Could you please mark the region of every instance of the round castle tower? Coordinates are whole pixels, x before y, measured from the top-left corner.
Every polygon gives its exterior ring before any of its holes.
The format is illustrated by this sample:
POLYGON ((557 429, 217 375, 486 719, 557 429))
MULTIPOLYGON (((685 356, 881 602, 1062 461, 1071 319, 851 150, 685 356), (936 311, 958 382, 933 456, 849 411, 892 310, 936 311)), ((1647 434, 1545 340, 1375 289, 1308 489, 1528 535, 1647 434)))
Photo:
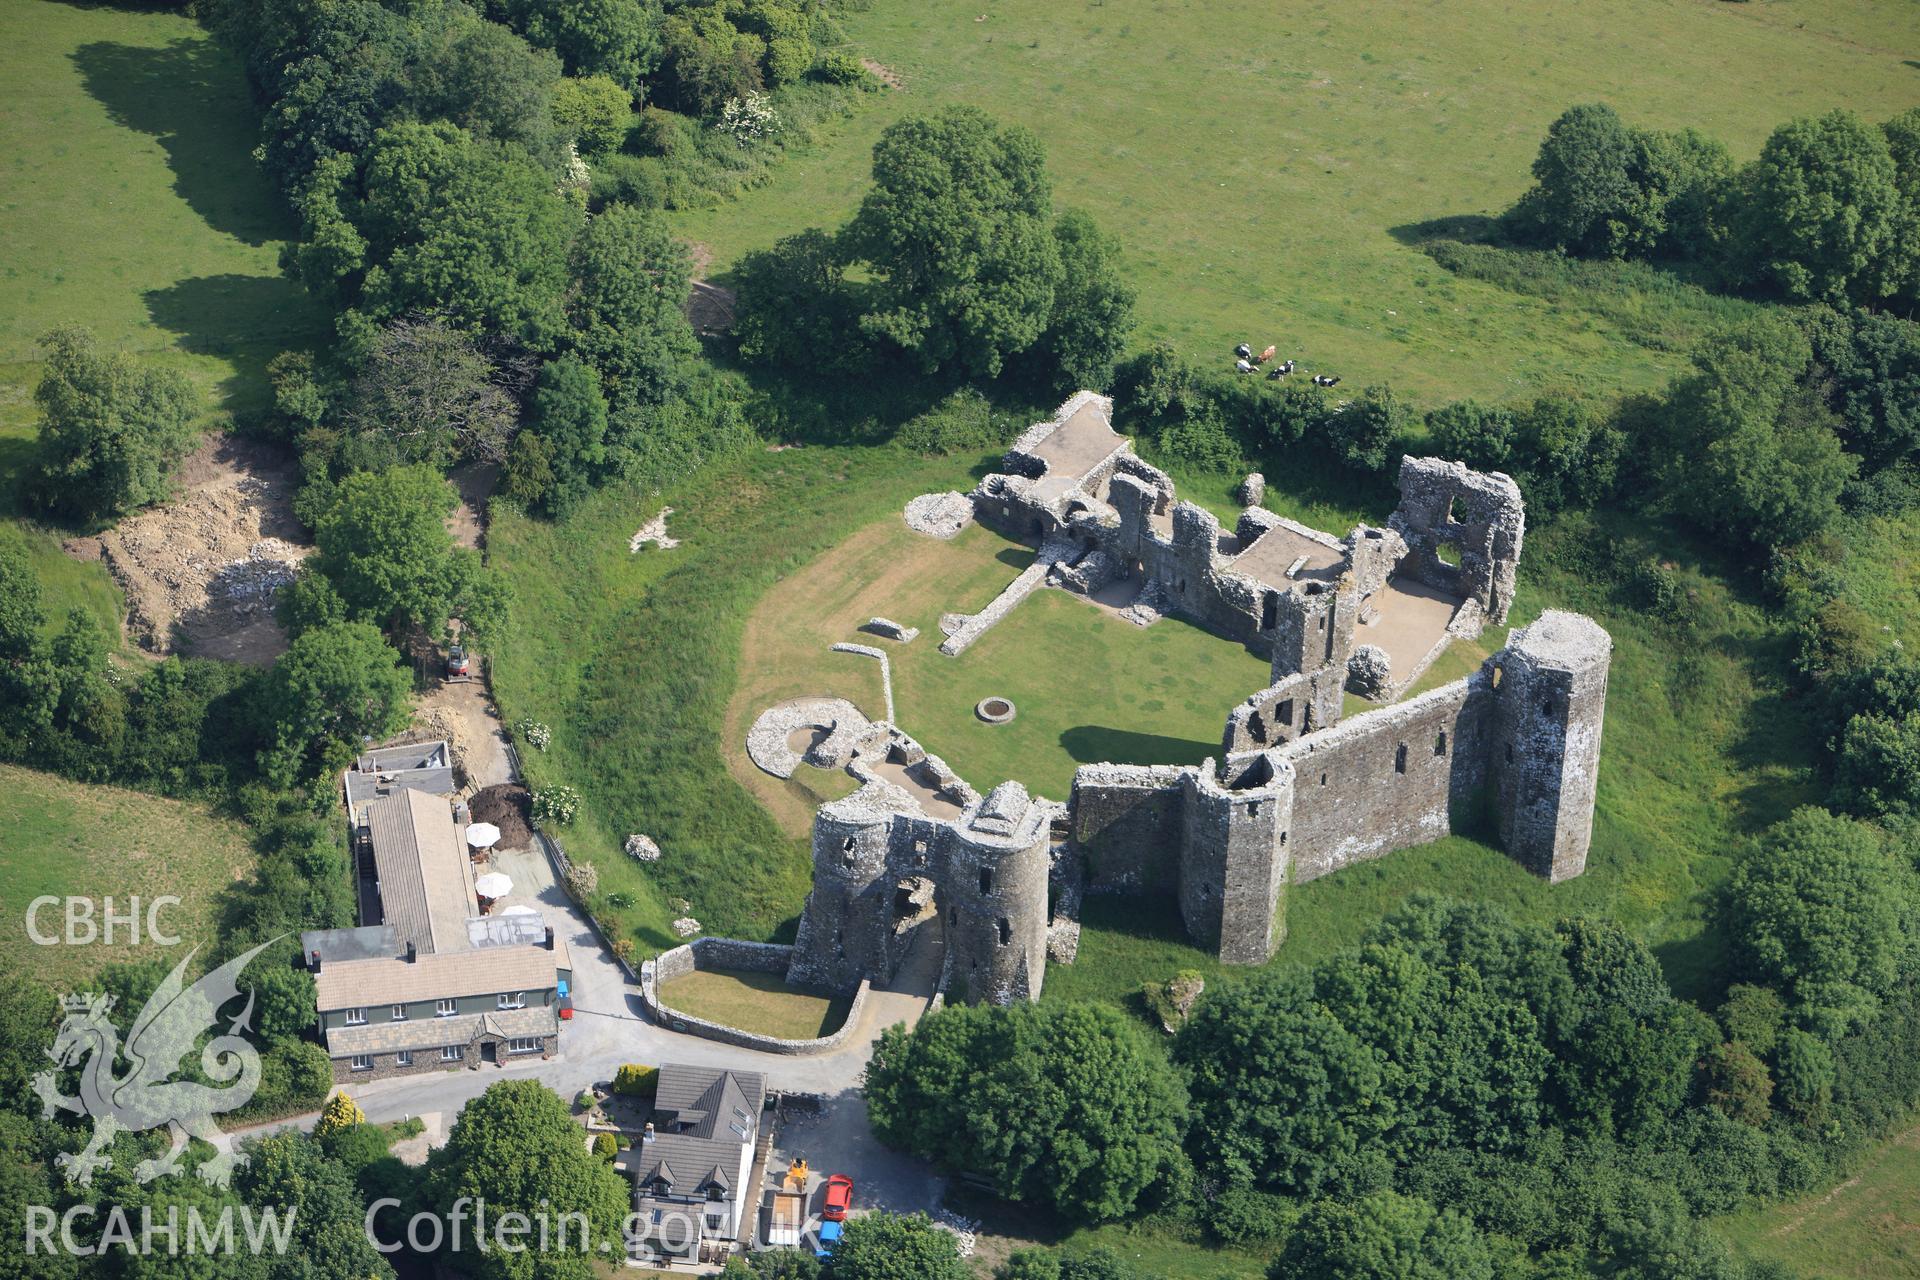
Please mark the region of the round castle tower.
POLYGON ((786 981, 843 990, 857 986, 863 977, 884 975, 888 901, 888 863, 894 814, 859 793, 822 805, 815 815, 812 844, 813 886, 807 898, 786 981))
POLYGON ((1039 997, 1044 977, 1048 918, 1049 835, 1053 811, 1050 805, 1034 802, 1019 782, 1003 782, 955 822, 940 894, 950 966, 949 995, 973 1002, 1007 1004, 1039 997))

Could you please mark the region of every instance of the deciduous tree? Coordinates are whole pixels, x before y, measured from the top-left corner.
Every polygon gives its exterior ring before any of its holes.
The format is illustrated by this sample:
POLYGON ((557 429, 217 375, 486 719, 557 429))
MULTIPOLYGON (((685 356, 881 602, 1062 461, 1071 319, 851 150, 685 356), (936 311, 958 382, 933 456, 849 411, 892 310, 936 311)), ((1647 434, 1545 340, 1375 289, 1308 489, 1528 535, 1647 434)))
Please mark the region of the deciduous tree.
POLYGON ((971 1280, 972 1272, 958 1254, 955 1237, 922 1214, 908 1216, 877 1212, 851 1219, 833 1253, 830 1270, 831 1280, 971 1280))
POLYGON ((144 368, 122 353, 102 351, 88 329, 70 325, 50 330, 40 341, 47 365, 34 397, 42 413, 39 493, 50 508, 84 520, 117 515, 165 498, 172 471, 199 440, 193 424, 199 408, 198 397, 185 375, 175 370, 144 368))
POLYGON ((364 623, 350 622, 312 629, 298 637, 274 664, 263 703, 270 745, 261 758, 262 769, 277 785, 290 786, 303 779, 329 755, 352 751, 364 737, 382 738, 405 724, 412 681, 398 665, 398 656, 375 628, 364 623))
POLYGON ((1133 309, 1136 293, 1122 275, 1120 242, 1100 229, 1090 214, 1074 209, 1062 211, 1053 228, 1062 271, 1046 329, 1031 352, 1056 389, 1066 391, 1081 388, 1105 390, 1112 381, 1115 363, 1124 350, 1134 324, 1133 309))
POLYGON ((1429 1203, 1384 1190, 1351 1202, 1324 1200, 1314 1202, 1301 1217, 1267 1275, 1274 1280, 1493 1280, 1493 1263, 1483 1240, 1466 1217, 1436 1209, 1429 1203))
POLYGON ((444 1213, 464 1197, 485 1205, 493 1221, 510 1212, 554 1224, 552 1238, 538 1249, 462 1254, 462 1263, 480 1280, 571 1280, 591 1274, 592 1241, 617 1241, 632 1198, 627 1179, 589 1152, 564 1100, 536 1080, 497 1082, 461 1109, 444 1146, 429 1156, 424 1193, 427 1204, 444 1213), (560 1232, 561 1215, 581 1214, 589 1225, 586 1241, 577 1229, 560 1232))
POLYGON ((991 1179, 998 1194, 1009 1199, 1046 1203, 1077 1219, 1107 1219, 1122 1216, 1154 1188, 1175 1185, 1184 1173, 1179 1141, 1185 1114, 1185 1093, 1162 1059, 1142 1044, 1138 1032, 1112 1010, 1076 1003, 1058 1008, 952 1008, 924 1020, 913 1034, 892 1030, 882 1039, 869 1066, 866 1091, 876 1130, 895 1145, 991 1179))
POLYGON ((1892 855, 1873 826, 1806 806, 1768 830, 1736 863, 1726 894, 1726 931, 1742 976, 1781 988, 1792 1004, 1832 1028, 1869 1015, 1891 987, 1912 950, 1920 905, 1913 868, 1892 855))
POLYGON ((466 629, 483 634, 499 623, 505 607, 504 590, 473 551, 455 546, 444 522, 457 503, 452 488, 435 469, 423 465, 352 474, 339 485, 332 506, 315 527, 316 552, 308 566, 331 581, 351 618, 373 623, 396 634, 412 625, 437 634, 451 617, 460 617, 466 629))
POLYGON ((1917 250, 1907 233, 1907 215, 1886 133, 1841 109, 1820 117, 1794 120, 1776 129, 1741 179, 1740 206, 1744 212, 1745 257, 1756 273, 1794 300, 1864 303, 1895 296, 1908 282, 1917 250))
POLYGON ((501 386, 495 365, 479 350, 472 336, 431 319, 412 317, 392 322, 380 331, 355 381, 347 421, 358 432, 388 443, 398 461, 445 467, 458 457, 495 464, 503 460, 517 423, 517 405, 501 386))
POLYGON ((1021 126, 1001 126, 979 109, 958 107, 933 116, 909 117, 886 128, 874 150, 873 185, 844 234, 853 257, 866 263, 877 279, 876 296, 861 322, 864 330, 909 354, 927 371, 951 368, 971 377, 995 377, 1007 357, 1032 345, 1047 328, 1061 276, 1059 244, 1052 232, 1051 188, 1039 139, 1021 126))
POLYGON ((606 398, 613 406, 656 405, 672 400, 684 390, 689 363, 697 347, 685 309, 691 278, 691 258, 658 215, 629 205, 613 205, 589 222, 572 251, 573 292, 567 308, 568 340, 575 352, 598 372, 606 398))

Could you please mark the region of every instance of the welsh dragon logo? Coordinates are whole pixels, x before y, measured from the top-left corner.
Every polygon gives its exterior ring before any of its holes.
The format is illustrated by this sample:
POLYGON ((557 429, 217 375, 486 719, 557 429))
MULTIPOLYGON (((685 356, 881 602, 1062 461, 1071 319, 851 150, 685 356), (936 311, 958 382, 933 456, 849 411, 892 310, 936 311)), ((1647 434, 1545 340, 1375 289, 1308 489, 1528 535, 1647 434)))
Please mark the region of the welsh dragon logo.
POLYGON ((47 1055, 63 1070, 84 1062, 78 1098, 60 1094, 56 1070, 39 1072, 32 1081, 48 1118, 63 1110, 94 1119, 93 1135, 82 1152, 58 1154, 56 1161, 70 1183, 86 1187, 97 1170, 112 1166, 107 1150, 117 1134, 170 1127, 171 1147, 161 1157, 140 1162, 133 1175, 140 1184, 177 1172, 190 1135, 215 1147, 215 1155, 198 1166, 198 1176, 212 1186, 225 1187, 245 1156, 228 1150, 213 1116, 243 1106, 254 1094, 261 1077, 260 1054, 242 1034, 252 1014, 253 995, 223 1033, 212 1038, 199 1050, 202 1072, 217 1085, 172 1079, 201 1038, 218 1026, 221 1008, 239 997, 238 976, 271 941, 239 955, 187 987, 182 978, 195 953, 190 950, 149 998, 129 1030, 124 1047, 110 1016, 114 997, 93 993, 64 996, 66 1015, 47 1055), (117 1058, 129 1064, 124 1074, 115 1075, 117 1058))

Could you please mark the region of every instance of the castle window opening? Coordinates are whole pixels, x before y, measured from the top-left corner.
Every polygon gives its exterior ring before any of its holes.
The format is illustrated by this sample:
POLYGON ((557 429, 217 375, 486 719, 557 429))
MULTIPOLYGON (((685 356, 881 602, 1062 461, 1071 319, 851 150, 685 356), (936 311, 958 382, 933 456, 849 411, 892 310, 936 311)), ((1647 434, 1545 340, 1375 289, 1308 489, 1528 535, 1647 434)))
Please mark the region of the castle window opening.
POLYGON ((1542 714, 1549 718, 1553 717, 1555 713, 1555 706, 1551 696, 1542 701, 1542 714))
POLYGON ((1291 726, 1294 719, 1294 700, 1289 698, 1280 702, 1278 715, 1281 724, 1291 726))
POLYGON ((1514 750, 1512 742, 1507 742, 1505 750, 1505 755, 1506 763, 1511 764, 1514 760, 1514 750))
POLYGON ((999 946, 1005 947, 1010 944, 1012 936, 1010 921, 1005 916, 998 919, 999 946))
POLYGON ((1258 816, 1260 806, 1258 801, 1248 802, 1247 809, 1247 817, 1253 818, 1258 816))
POLYGON ((1457 546, 1449 542, 1438 542, 1435 546, 1435 558, 1441 565, 1452 568, 1458 568, 1460 563, 1460 553, 1457 546))
POLYGON ((1403 775, 1407 772, 1408 749, 1405 743, 1397 745, 1395 759, 1395 773, 1403 775))
POLYGON ((1271 630, 1277 625, 1279 596, 1277 592, 1269 591, 1264 596, 1262 609, 1261 630, 1271 630))
POLYGON ((988 868, 981 868, 979 875, 979 893, 987 894, 992 892, 992 870, 988 868))
POLYGON ((1281 831, 1279 838, 1279 844, 1282 848, 1286 846, 1288 839, 1288 833, 1285 831, 1281 831))
POLYGON ((1434 750, 1434 756, 1445 756, 1447 748, 1447 733, 1443 730, 1438 732, 1435 743, 1434 750))
POLYGON ((1323 771, 1320 781, 1320 785, 1324 787, 1324 786, 1328 785, 1328 774, 1323 771))

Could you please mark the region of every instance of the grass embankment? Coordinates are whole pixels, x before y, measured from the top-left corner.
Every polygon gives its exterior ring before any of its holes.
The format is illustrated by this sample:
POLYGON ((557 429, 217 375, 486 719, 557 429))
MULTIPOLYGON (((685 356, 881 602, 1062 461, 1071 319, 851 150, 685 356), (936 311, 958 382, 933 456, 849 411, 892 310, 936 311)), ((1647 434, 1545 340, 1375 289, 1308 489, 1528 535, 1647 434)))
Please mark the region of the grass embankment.
POLYGON ((1528 169, 1548 124, 1571 104, 1606 99, 1641 127, 1699 127, 1747 159, 1781 120, 1845 105, 1879 121, 1913 105, 1911 13, 1858 0, 1701 6, 1634 0, 1615 5, 1533 7, 1521 15, 1494 0, 1415 8, 1374 0, 1342 5, 1221 0, 1064 6, 1045 0, 934 0, 920 4, 875 4, 841 18, 850 39, 905 80, 812 148, 788 157, 765 185, 721 207, 679 215, 683 232, 713 248, 718 269, 807 225, 839 226, 868 187, 872 142, 892 119, 960 102, 1034 128, 1046 146, 1058 205, 1085 207, 1122 240, 1140 296, 1141 340, 1169 339, 1190 352, 1222 357, 1242 339, 1343 375, 1348 385, 1384 381, 1428 401, 1464 395, 1505 400, 1564 385, 1611 392, 1657 386, 1679 365, 1672 335, 1688 328, 1587 291, 1541 297, 1442 270, 1417 247, 1436 219, 1456 218, 1456 236, 1509 206, 1530 181, 1528 169))
POLYGON ((788 986, 779 974, 716 969, 697 971, 662 985, 659 997, 671 1009, 750 1032, 794 1040, 813 1039, 831 1034, 843 1024, 852 999, 807 991, 788 986))
POLYGON ((854 530, 895 512, 917 492, 971 485, 966 462, 917 458, 895 449, 804 448, 724 462, 660 497, 618 488, 597 493, 563 526, 496 511, 488 551, 516 593, 511 622, 492 647, 494 687, 507 723, 528 715, 554 727, 553 746, 526 759, 534 785, 569 782, 583 791, 582 815, 562 838, 570 853, 600 869, 601 916, 648 951, 677 945, 668 923, 681 912, 671 900, 685 899, 708 932, 758 938, 780 935, 795 917, 808 886, 809 860, 804 841, 786 832, 736 779, 727 762, 743 748, 726 730, 726 709, 739 676, 742 633, 753 605, 778 582, 808 565, 854 530), (629 553, 628 538, 663 504, 674 507, 668 531, 682 546, 629 553), (620 853, 621 843, 633 831, 652 835, 662 846, 663 860, 645 869, 620 853), (613 906, 614 893, 632 897, 632 906, 613 906))
POLYGON ((205 394, 209 421, 265 403, 264 363, 281 349, 302 344, 324 329, 324 315, 277 269, 279 246, 295 226, 250 154, 257 140, 257 120, 240 70, 192 19, 178 13, 16 2, 0 6, 0 81, 8 85, 8 109, 0 115, 0 155, 7 156, 6 195, 0 209, 0 535, 25 541, 53 624, 79 606, 117 635, 123 610, 119 592, 102 564, 69 559, 60 549, 60 534, 25 518, 38 414, 30 396, 41 371, 36 338, 54 325, 72 322, 92 327, 104 345, 186 372, 205 394))
MULTIPOLYGON (((193 803, 160 798, 112 786, 74 783, 32 770, 0 764, 0 911, 7 924, 0 931, 0 973, 31 976, 54 987, 70 988, 112 961, 156 958, 177 963, 187 948, 212 938, 220 894, 250 870, 253 860, 246 829, 193 803), (126 925, 117 926, 115 944, 37 946, 28 936, 26 918, 30 902, 42 895, 87 897, 95 901, 94 925, 102 925, 106 896, 122 914, 139 899, 141 946, 128 946, 126 925), (146 906, 161 895, 177 895, 181 904, 161 909, 156 919, 163 929, 181 938, 180 949, 148 944, 146 906)), ((63 933, 62 907, 41 910, 36 923, 42 935, 63 933)))

